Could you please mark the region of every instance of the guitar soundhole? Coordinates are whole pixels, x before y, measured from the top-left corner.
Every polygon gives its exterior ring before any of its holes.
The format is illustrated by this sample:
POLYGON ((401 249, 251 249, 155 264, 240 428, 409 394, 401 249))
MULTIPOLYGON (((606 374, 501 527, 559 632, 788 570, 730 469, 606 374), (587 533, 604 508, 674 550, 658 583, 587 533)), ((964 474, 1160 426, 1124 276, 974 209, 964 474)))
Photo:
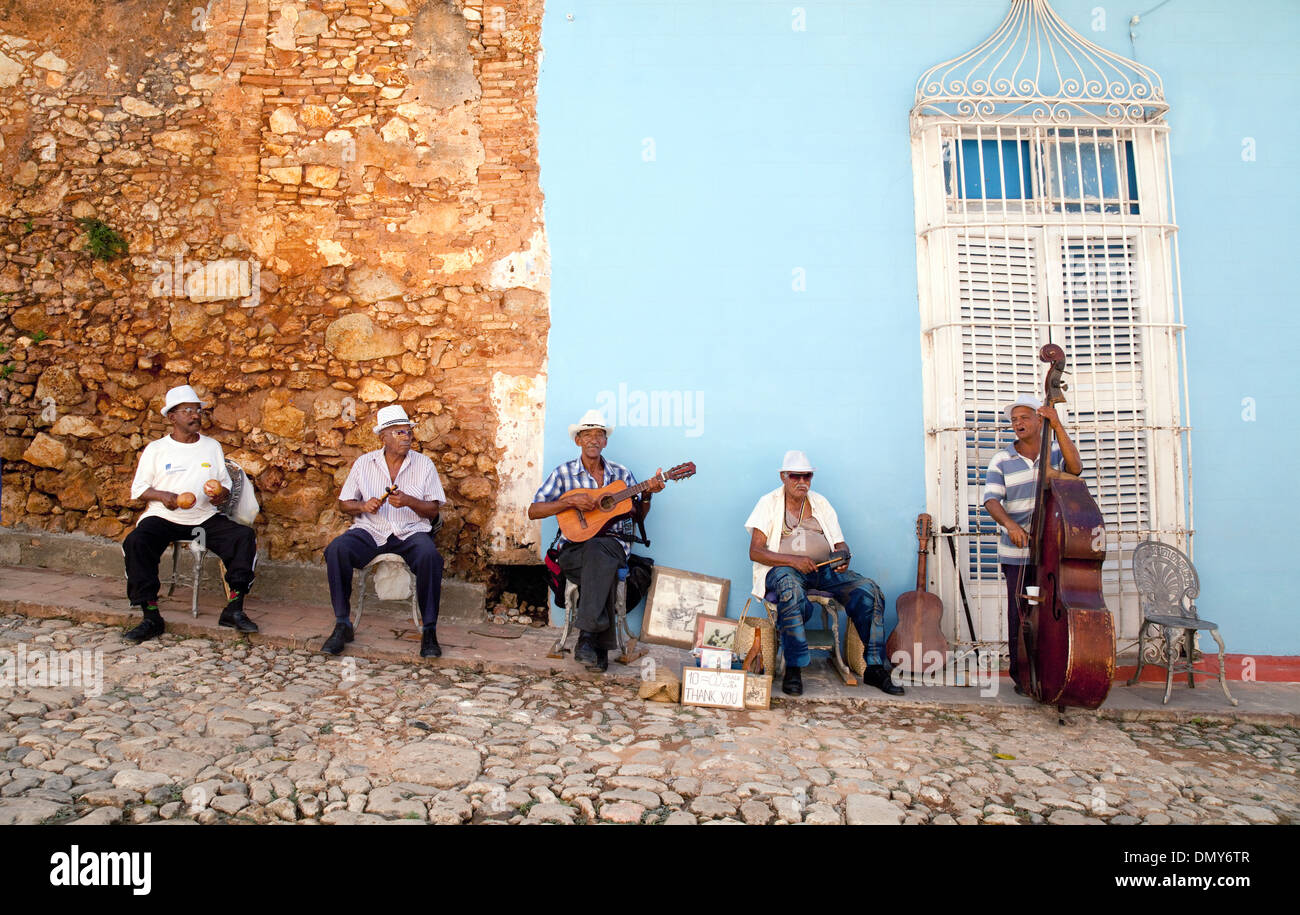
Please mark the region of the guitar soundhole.
POLYGON ((605 495, 600 500, 599 505, 601 511, 609 511, 613 509, 615 505, 615 501, 613 497, 609 495, 605 495))

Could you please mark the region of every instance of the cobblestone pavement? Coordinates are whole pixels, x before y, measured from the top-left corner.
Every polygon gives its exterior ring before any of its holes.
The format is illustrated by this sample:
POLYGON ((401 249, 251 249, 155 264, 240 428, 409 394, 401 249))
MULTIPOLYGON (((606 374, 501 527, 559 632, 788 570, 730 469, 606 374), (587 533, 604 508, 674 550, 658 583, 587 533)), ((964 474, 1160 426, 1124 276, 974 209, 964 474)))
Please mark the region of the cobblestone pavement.
POLYGON ((787 704, 765 712, 723 711, 644 702, 630 685, 464 671, 168 635, 140 647, 122 641, 119 629, 96 624, 0 617, 0 647, 15 666, 21 648, 27 686, 0 685, 0 824, 55 822, 104 823, 191 819, 212 822, 652 823, 687 824, 708 821, 756 823, 1287 823, 1300 821, 1299 729, 1241 723, 1117 722, 1078 712, 1064 728, 1043 708, 950 712, 873 705, 869 700, 787 704), (31 686, 56 655, 102 649, 102 692, 98 696, 90 662, 83 686, 31 686))

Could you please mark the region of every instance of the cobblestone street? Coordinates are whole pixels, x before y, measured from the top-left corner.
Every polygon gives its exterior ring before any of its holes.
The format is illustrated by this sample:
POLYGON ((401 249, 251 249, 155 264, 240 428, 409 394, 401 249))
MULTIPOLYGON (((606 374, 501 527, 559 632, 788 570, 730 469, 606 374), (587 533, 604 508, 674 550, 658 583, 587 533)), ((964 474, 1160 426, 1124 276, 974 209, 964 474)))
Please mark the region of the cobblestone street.
POLYGON ((0 823, 197 821, 362 823, 387 821, 440 823, 594 822, 686 824, 709 821, 756 823, 1290 823, 1300 818, 1297 728, 1244 723, 1113 721, 1078 712, 1063 729, 1045 709, 947 712, 872 705, 870 700, 778 704, 768 712, 732 712, 644 702, 628 683, 470 672, 168 635, 139 647, 123 642, 117 627, 7 616, 0 623, 0 648, 44 657, 54 651, 103 649, 102 695, 79 687, 4 688, 0 716, 0 823))

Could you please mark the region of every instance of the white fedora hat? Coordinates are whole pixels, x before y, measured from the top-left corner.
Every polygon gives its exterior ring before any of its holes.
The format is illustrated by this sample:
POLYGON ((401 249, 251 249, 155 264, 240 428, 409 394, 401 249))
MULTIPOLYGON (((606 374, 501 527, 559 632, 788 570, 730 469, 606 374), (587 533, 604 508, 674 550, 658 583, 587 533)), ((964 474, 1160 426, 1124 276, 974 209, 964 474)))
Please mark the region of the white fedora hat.
POLYGON ((403 425, 414 426, 401 405, 390 405, 382 408, 378 412, 373 433, 378 434, 390 427, 403 425))
POLYGON ((206 408, 210 405, 203 402, 195 390, 189 385, 182 385, 171 388, 166 392, 164 405, 161 412, 165 418, 173 408, 185 403, 198 403, 201 408, 206 408))
POLYGON ((815 472, 815 468, 811 464, 808 458, 804 452, 795 450, 790 450, 785 453, 781 468, 781 472, 815 472))
POLYGON ((579 432, 591 429, 599 429, 605 431, 607 437, 612 435, 612 428, 606 424, 603 416, 599 410, 592 409, 587 411, 577 424, 570 424, 568 429, 571 440, 577 443, 577 436, 579 432))
POLYGON ((1015 407, 1026 407, 1036 412, 1042 404, 1041 400, 1031 395, 1020 395, 1012 402, 1006 405, 1004 409, 1004 413, 1010 422, 1012 418, 1012 412, 1015 407))

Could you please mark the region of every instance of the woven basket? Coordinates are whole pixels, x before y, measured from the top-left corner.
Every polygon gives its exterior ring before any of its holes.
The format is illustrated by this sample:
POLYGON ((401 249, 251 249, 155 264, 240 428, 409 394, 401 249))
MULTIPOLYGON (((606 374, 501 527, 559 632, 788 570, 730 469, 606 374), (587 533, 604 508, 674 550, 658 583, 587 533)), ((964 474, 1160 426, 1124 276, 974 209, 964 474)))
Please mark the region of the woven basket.
POLYGON ((755 632, 762 632, 762 638, 760 648, 763 660, 763 671, 767 674, 772 674, 775 668, 776 647, 775 624, 767 612, 766 603, 762 604, 765 612, 764 616, 751 618, 746 615, 753 597, 746 601, 737 629, 735 654, 743 660, 747 656, 754 641, 755 632))
POLYGON ((667 668, 660 666, 656 666, 655 676, 651 679, 642 681, 639 686, 638 691, 640 698, 652 701, 670 703, 676 703, 680 702, 681 686, 680 678, 667 668))
POLYGON ((850 619, 847 626, 846 651, 845 662, 858 678, 862 678, 866 667, 864 656, 864 646, 856 629, 850 619))

